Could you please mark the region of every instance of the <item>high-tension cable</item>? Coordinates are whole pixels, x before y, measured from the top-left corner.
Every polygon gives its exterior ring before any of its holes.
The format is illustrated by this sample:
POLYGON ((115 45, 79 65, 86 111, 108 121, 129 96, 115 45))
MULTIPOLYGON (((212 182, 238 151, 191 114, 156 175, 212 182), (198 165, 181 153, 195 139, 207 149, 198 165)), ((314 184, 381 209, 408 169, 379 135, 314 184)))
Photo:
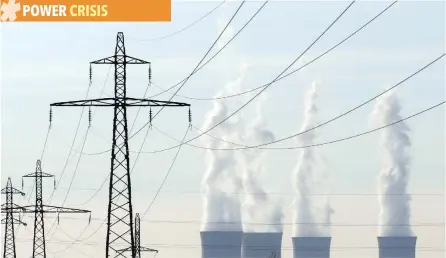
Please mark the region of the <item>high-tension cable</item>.
MULTIPOLYGON (((395 4, 398 0, 392 3, 375 16, 374 17, 348 36, 338 43, 320 55, 304 65, 281 77, 278 80, 282 79, 294 73, 312 63, 327 54, 333 50, 337 47, 345 42, 360 31, 362 30, 384 13, 395 4)), ((99 155, 104 154, 110 151, 110 148, 109 150, 98 152, 90 153, 86 153, 84 152, 81 154, 86 155, 99 155)), ((246 93, 248 93, 264 87, 269 84, 265 84, 265 85, 260 86, 247 91, 246 93)), ((209 100, 219 99, 221 98, 209 98, 209 100)), ((175 146, 171 148, 166 149, 169 150, 177 147, 179 146, 175 146)), ((228 95, 228 97, 230 97, 238 95, 238 94, 234 95, 228 95)), ((201 133, 207 135, 211 137, 215 137, 205 133, 201 133)), ((74 150, 78 153, 79 153, 79 150, 74 150)), ((176 85, 178 85, 184 80, 181 81, 181 82, 176 85)), ((238 145, 234 143, 233 143, 231 144, 238 145)), ((154 152, 158 152, 160 151, 156 151, 154 152)), ((154 83, 151 84, 155 85, 154 83)), ((177 96, 179 96, 178 93, 177 96)), ((223 98, 225 98, 224 95, 223 98)), ((137 151, 132 151, 135 152, 137 151)))
MULTIPOLYGON (((222 51, 244 30, 252 21, 262 10, 268 2, 270 0, 266 0, 251 17, 226 43, 213 55, 205 62, 201 65, 200 65, 188 76, 182 80, 171 86, 166 89, 162 89, 162 91, 151 96, 149 97, 156 97, 171 90, 176 87, 181 85, 184 82, 188 80, 191 76, 195 74, 203 68, 208 64, 222 51)), ((168 93, 174 96, 180 96, 180 95, 173 93, 168 93)), ((153 85, 157 86, 157 85, 153 83, 153 85)))
MULTIPOLYGON (((266 150, 289 150, 309 148, 322 146, 336 143, 341 142, 362 136, 369 134, 405 121, 437 108, 445 103, 444 101, 432 106, 428 108, 413 114, 409 116, 398 120, 380 127, 360 133, 341 138, 334 140, 318 143, 310 145, 306 145, 286 147, 264 147, 246 146, 238 148, 212 148, 187 144, 189 146, 200 149, 218 151, 227 151, 244 150, 248 149, 255 148, 266 150)), ((163 150, 158 150, 160 151, 144 152, 145 153, 157 153, 165 151, 163 150)), ((172 137, 171 139, 181 142, 181 140, 176 139, 172 137)), ((157 128, 153 127, 161 133, 165 134, 157 128)), ((184 144, 179 144, 178 147, 182 146, 184 144)))
MULTIPOLYGON (((305 53, 326 33, 343 15, 355 2, 356 1, 352 1, 346 8, 328 27, 307 49, 307 50, 302 53, 290 66, 280 73, 278 77, 274 80, 268 84, 268 87, 272 84, 284 73, 305 53)), ((222 121, 221 121, 207 131, 200 135, 195 137, 190 140, 189 140, 184 143, 188 143, 204 135, 215 128, 223 123, 242 109, 246 106, 251 102, 267 88, 266 86, 265 88, 237 110, 228 117, 222 121)), ((139 130, 130 136, 129 135, 129 139, 130 139, 136 135, 144 129, 149 123, 144 124, 139 130)), ((93 153, 85 153, 83 154, 90 155, 99 155, 110 151, 110 149, 105 151, 93 153)), ((175 148, 179 146, 175 146, 171 148, 175 148)), ((181 88, 177 90, 177 93, 181 88)))
MULTIPOLYGON (((347 41, 370 24, 387 11, 399 1, 397 0, 389 5, 380 12, 375 16, 345 38, 324 52, 303 65, 278 78, 277 82, 290 76, 316 61, 332 51, 347 41)), ((202 97, 194 97, 177 94, 175 96, 181 97, 192 100, 204 101, 211 100, 217 100, 235 97, 247 94, 265 87, 269 84, 265 84, 242 92, 216 97, 210 97, 206 98, 202 97)), ((163 91, 154 95, 156 96, 169 91, 173 88, 179 85, 180 83, 175 84, 175 85, 165 89, 154 83, 152 84, 163 91)), ((172 92, 168 94, 173 94, 172 92)), ((203 65, 200 69, 204 66, 203 65)))
MULTIPOLYGON (((437 62, 445 56, 445 54, 441 54, 441 55, 421 68, 391 87, 376 95, 354 107, 340 114, 333 118, 326 121, 306 130, 300 132, 280 139, 265 143, 254 145, 248 146, 235 143, 231 144, 242 146, 238 148, 229 148, 223 149, 213 148, 213 150, 239 150, 256 148, 269 150, 274 149, 278 150, 283 149, 292 149, 301 148, 301 146, 295 147, 271 147, 267 148, 263 147, 269 145, 285 141, 303 134, 314 130, 323 126, 339 119, 357 110, 371 102, 379 97, 401 85, 437 62)), ((171 150, 177 148, 183 144, 189 145, 189 146, 202 149, 208 149, 210 148, 189 144, 189 143, 199 137, 203 135, 208 135, 209 130, 203 131, 199 135, 181 144, 176 145, 171 147, 153 151, 144 151, 140 153, 157 153, 166 151, 171 150)), ((178 142, 181 141, 169 136, 169 138, 173 139, 178 142)), ((211 137, 218 139, 218 137, 212 136, 211 137)), ((212 127, 215 128, 216 126, 212 127)))
POLYGON ((130 40, 141 42, 151 42, 160 40, 165 39, 170 37, 181 33, 192 27, 200 22, 213 13, 225 3, 228 1, 226 0, 225 0, 220 3, 214 8, 201 17, 183 28, 176 31, 160 37, 148 39, 142 39, 130 38, 130 40))

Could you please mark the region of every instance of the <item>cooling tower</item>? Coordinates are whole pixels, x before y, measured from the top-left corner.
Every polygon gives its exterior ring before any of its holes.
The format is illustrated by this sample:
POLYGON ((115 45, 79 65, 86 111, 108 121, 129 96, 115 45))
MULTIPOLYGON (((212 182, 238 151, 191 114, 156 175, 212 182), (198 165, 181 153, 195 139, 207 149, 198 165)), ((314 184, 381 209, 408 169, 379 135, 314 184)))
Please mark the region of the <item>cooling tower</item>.
POLYGON ((202 250, 202 258, 241 258, 241 253, 242 237, 243 233, 240 231, 200 231, 202 250))
POLYGON ((378 237, 379 253, 379 258, 415 258, 416 237, 378 237))
POLYGON ((268 258, 272 257, 277 258, 281 258, 281 254, 282 232, 268 232, 262 233, 248 232, 243 233, 242 248, 242 258, 268 258))
POLYGON ((331 237, 292 237, 293 251, 293 258, 330 258, 330 253, 331 237))

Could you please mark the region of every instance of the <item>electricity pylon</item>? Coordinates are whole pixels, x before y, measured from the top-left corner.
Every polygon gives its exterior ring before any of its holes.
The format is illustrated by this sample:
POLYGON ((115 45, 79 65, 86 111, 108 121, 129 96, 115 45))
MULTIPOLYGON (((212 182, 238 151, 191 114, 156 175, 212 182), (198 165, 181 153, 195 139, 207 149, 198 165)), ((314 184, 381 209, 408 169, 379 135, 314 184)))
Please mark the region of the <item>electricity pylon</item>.
POLYGON ((45 236, 44 225, 44 213, 57 213, 59 217, 59 213, 91 213, 87 210, 75 209, 54 206, 44 205, 43 202, 43 198, 42 194, 43 190, 42 181, 43 178, 54 177, 52 175, 42 172, 41 161, 37 159, 36 168, 36 172, 23 176, 23 178, 35 178, 35 186, 36 190, 35 195, 35 205, 31 205, 20 207, 13 208, 15 214, 20 212, 27 213, 35 213, 34 226, 33 251, 32 258, 46 258, 45 236))
MULTIPOLYGON (((140 234, 140 220, 139 213, 136 214, 135 223, 135 257, 133 258, 141 258, 141 252, 153 252, 158 253, 158 250, 153 249, 144 247, 141 247, 140 234)), ((125 252, 132 251, 128 248, 126 249, 121 250, 121 252, 125 252)))
POLYGON ((8 178, 6 187, 1 190, 1 194, 6 194, 6 202, 2 206, 2 213, 6 213, 6 217, 1 221, 5 226, 5 236, 3 254, 3 258, 16 258, 15 237, 14 224, 21 224, 25 226, 27 225, 19 219, 15 219, 13 215, 16 208, 17 209, 23 209, 23 208, 13 203, 13 194, 19 194, 23 196, 26 194, 19 190, 18 190, 12 186, 11 178, 8 178))
MULTIPOLYGON (((108 57, 90 62, 90 84, 92 75, 91 64, 107 64, 114 65, 114 78, 115 82, 113 98, 104 98, 52 103, 50 107, 56 106, 65 107, 69 106, 82 107, 113 107, 114 111, 113 128, 113 135, 111 151, 111 168, 109 186, 108 215, 107 220, 106 253, 106 258, 109 258, 114 251, 114 257, 135 257, 134 248, 133 211, 131 193, 131 185, 129 165, 128 129, 127 120, 127 107, 190 107, 190 104, 184 103, 146 99, 132 98, 127 97, 127 91, 126 84, 127 78, 126 71, 127 65, 134 64, 145 64, 149 65, 149 82, 151 79, 151 63, 134 57, 128 56, 125 49, 124 36, 122 32, 118 32, 116 41, 115 52, 113 56, 108 57), (118 250, 122 250, 123 246, 127 246, 131 251, 131 255, 127 256, 118 250)), ((52 112, 50 109, 50 123, 52 112)), ((190 121, 190 108, 189 110, 189 123, 190 121)), ((89 119, 91 122, 91 115, 89 119)))

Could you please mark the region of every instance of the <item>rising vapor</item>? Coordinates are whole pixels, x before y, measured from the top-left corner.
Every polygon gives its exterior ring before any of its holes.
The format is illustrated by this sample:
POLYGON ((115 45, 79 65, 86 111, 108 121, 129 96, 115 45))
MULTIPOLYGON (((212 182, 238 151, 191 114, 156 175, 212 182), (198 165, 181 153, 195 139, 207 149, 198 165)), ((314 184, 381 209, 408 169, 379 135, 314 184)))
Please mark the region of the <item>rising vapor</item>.
MULTIPOLYGON (((379 232, 381 236, 412 236, 413 232, 410 226, 405 227, 400 225, 410 225, 410 219, 411 215, 410 204, 411 199, 407 192, 409 177, 409 159, 408 151, 411 144, 408 133, 410 129, 405 122, 400 123, 387 127, 381 130, 381 141, 383 160, 382 168, 379 175, 379 196, 380 210, 379 219, 381 227, 379 232)), ((390 91, 378 99, 372 114, 372 118, 382 126, 396 121, 402 119, 400 114, 401 108, 399 101, 394 91, 390 91)))
MULTIPOLYGON (((294 204, 294 219, 293 236, 300 237, 310 237, 330 235, 331 216, 333 211, 327 197, 321 206, 315 200, 315 198, 310 196, 312 190, 320 186, 315 179, 318 175, 319 156, 315 148, 306 148, 301 151, 294 173, 293 178, 295 189, 297 195, 294 204)), ((304 119, 301 131, 305 131, 317 125, 316 117, 318 110, 316 102, 318 96, 317 91, 317 86, 314 81, 307 94, 305 102, 304 119)), ((299 139, 299 145, 310 145, 315 143, 316 135, 316 130, 312 130, 301 135, 299 139)))
MULTIPOLYGON (((203 202, 203 218, 202 231, 217 231, 242 230, 241 217, 240 202, 237 195, 229 194, 235 192, 242 192, 243 188, 240 176, 238 163, 234 152, 228 151, 218 151, 208 150, 208 166, 201 183, 203 202)), ((229 148, 233 147, 229 142, 239 142, 237 131, 239 126, 239 116, 235 116, 212 130, 212 134, 225 141, 209 137, 205 137, 205 146, 209 148, 229 148)), ((226 118, 231 114, 225 100, 215 100, 213 109, 206 115, 205 122, 201 130, 205 131, 226 118)), ((237 93, 243 80, 246 66, 243 66, 237 79, 227 84, 223 90, 216 96, 217 98, 223 95, 237 93)))
MULTIPOLYGON (((282 227, 281 223, 283 219, 283 213, 281 205, 270 200, 257 179, 265 173, 265 155, 264 150, 255 148, 243 150, 243 169, 243 185, 245 196, 242 208, 243 215, 243 232, 282 232, 282 227), (267 222, 269 225, 259 225, 258 222, 267 222)), ((257 116, 253 123, 246 127, 244 140, 249 141, 250 145, 271 142, 275 140, 274 134, 269 130, 263 116, 263 111, 262 107, 264 107, 267 95, 261 95, 257 107, 257 116)))

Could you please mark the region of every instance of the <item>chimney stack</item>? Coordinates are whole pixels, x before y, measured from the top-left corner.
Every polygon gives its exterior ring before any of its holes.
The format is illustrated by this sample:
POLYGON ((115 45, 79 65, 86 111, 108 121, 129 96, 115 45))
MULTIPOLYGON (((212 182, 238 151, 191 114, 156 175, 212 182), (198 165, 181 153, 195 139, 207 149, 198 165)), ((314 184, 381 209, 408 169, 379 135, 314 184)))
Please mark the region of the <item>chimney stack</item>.
POLYGON ((415 258, 415 253, 416 243, 417 237, 378 237, 379 253, 379 258, 415 258))
POLYGON ((293 251, 293 258, 330 258, 330 253, 331 237, 292 237, 293 251))
POLYGON ((202 250, 202 258, 241 258, 241 252, 242 238, 243 232, 239 231, 200 231, 202 250))
POLYGON ((281 250, 282 238, 283 232, 263 232, 259 233, 255 232, 243 232, 242 249, 242 258, 268 258, 272 257, 277 258, 281 258, 281 250))

